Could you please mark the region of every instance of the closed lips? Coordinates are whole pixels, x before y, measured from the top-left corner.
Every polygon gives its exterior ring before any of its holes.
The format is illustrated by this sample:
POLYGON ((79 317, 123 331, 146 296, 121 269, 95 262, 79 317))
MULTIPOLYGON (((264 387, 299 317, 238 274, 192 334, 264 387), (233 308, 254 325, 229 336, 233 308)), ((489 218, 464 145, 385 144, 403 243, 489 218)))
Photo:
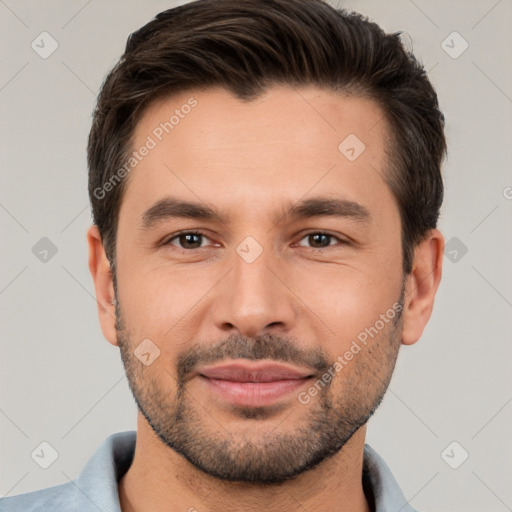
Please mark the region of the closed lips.
POLYGON ((257 365, 231 364, 203 368, 198 370, 199 375, 212 379, 226 380, 236 382, 248 382, 259 383, 272 382, 286 380, 295 380, 304 379, 312 376, 311 371, 297 369, 280 365, 272 364, 257 365))

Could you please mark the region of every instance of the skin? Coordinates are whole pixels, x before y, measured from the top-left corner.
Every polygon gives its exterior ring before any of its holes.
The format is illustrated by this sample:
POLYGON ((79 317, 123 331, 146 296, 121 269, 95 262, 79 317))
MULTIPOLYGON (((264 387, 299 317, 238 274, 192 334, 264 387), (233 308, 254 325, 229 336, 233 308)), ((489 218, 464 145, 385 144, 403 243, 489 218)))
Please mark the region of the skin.
MULTIPOLYGON (((390 130, 379 107, 370 100, 345 96, 314 87, 292 88, 274 86, 262 97, 245 104, 223 89, 189 91, 151 103, 136 128, 133 147, 140 148, 155 128, 193 95, 199 103, 130 173, 120 211, 117 239, 117 311, 111 302, 115 295, 112 274, 96 225, 88 229, 89 265, 96 291, 101 328, 107 341, 121 348, 127 371, 140 392, 156 397, 153 412, 160 415, 158 405, 174 406, 178 389, 176 371, 178 358, 196 344, 202 351, 232 335, 246 341, 266 334, 294 344, 302 353, 323 353, 330 363, 348 350, 353 340, 398 301, 404 280, 402 272, 401 223, 396 200, 383 179, 386 163, 385 142, 390 130), (144 231, 140 228, 142 213, 169 194, 180 199, 211 205, 232 218, 226 224, 209 220, 169 218, 144 231), (352 200, 367 209, 370 217, 364 222, 341 217, 274 218, 288 203, 319 196, 352 200), (148 337, 160 349, 160 356, 147 367, 133 357, 133 350, 148 337), (181 249, 178 239, 166 244, 177 231, 201 231, 205 236, 200 249, 181 249), (351 162, 337 148, 350 133, 365 143, 365 151, 351 162), (249 264, 235 250, 248 235, 254 238, 264 251, 249 264), (335 236, 317 249, 308 234, 327 232, 335 236)), ((142 413, 138 412, 136 449, 133 463, 118 485, 123 512, 177 510, 367 511, 371 510, 360 483, 366 425, 361 425, 338 452, 291 479, 272 485, 225 481, 206 473, 161 441, 142 413)), ((359 402, 377 400, 390 379, 400 344, 410 345, 418 341, 430 316, 441 275, 444 240, 439 230, 432 230, 415 249, 412 273, 406 276, 402 317, 394 333, 390 322, 332 379, 327 392, 312 397, 308 406, 298 402, 297 391, 279 400, 279 407, 252 419, 225 403, 191 374, 184 384, 190 409, 200 420, 203 433, 233 440, 235 450, 247 442, 264 450, 264 440, 294 434, 310 420, 327 394, 339 408, 353 411, 359 402)))

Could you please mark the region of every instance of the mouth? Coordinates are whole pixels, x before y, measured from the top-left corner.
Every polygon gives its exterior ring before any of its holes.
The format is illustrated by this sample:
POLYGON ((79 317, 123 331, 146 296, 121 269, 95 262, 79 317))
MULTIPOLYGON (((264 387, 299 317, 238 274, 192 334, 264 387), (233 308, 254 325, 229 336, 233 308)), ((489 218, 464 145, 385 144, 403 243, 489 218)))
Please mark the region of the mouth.
POLYGON ((198 368, 198 378, 206 385, 210 392, 233 405, 249 407, 260 407, 272 404, 286 397, 303 386, 313 377, 314 373, 310 369, 294 367, 277 363, 240 361, 235 363, 226 363, 214 366, 198 368))

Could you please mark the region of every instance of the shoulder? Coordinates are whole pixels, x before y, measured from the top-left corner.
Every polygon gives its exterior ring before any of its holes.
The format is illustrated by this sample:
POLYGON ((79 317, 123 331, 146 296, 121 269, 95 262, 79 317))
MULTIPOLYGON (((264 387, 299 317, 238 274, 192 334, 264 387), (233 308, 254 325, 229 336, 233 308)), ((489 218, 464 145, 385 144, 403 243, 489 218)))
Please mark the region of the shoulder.
POLYGON ((136 431, 128 431, 110 435, 99 447, 83 468, 80 474, 75 480, 51 487, 19 495, 0 498, 0 512, 48 512, 52 511, 67 512, 119 512, 119 503, 117 482, 127 470, 132 462, 136 439, 136 431))
POLYGON ((64 484, 19 495, 0 498, 0 512, 41 512, 51 510, 71 511, 80 503, 77 494, 77 490, 72 481, 64 484))

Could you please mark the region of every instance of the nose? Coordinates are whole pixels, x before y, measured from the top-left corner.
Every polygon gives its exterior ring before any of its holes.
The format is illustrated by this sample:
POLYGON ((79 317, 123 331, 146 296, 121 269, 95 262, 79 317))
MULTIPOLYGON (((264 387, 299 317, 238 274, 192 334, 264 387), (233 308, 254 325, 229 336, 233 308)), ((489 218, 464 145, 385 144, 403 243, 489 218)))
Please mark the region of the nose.
POLYGON ((275 329, 282 334, 290 330, 296 318, 297 310, 294 306, 294 294, 286 283, 288 279, 283 265, 269 251, 265 250, 253 261, 247 260, 235 252, 232 259, 233 267, 224 278, 220 284, 218 294, 213 302, 213 320, 217 328, 229 335, 234 331, 249 337, 255 337, 264 333, 270 329, 275 329))

